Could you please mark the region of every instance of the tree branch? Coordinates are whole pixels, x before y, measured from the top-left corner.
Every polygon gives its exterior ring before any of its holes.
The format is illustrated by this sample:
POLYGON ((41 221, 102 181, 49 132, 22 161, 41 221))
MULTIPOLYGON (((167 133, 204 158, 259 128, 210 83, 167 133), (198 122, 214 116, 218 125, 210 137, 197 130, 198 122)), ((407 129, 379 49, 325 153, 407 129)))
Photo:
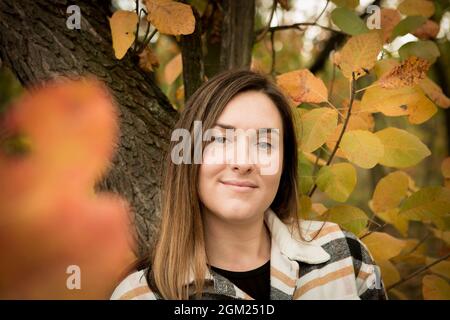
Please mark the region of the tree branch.
MULTIPOLYGON (((354 100, 355 96, 355 86, 356 82, 354 73, 352 73, 352 80, 350 84, 350 100, 347 115, 344 121, 344 123, 335 146, 333 149, 331 154, 327 161, 326 165, 329 166, 332 161, 339 147, 339 145, 344 134, 351 116, 351 113, 354 100)), ((309 197, 312 197, 317 187, 317 184, 315 183, 312 188, 312 189, 309 194, 309 197)))
POLYGON ((386 288, 387 292, 388 291, 411 279, 427 270, 433 266, 437 264, 442 261, 446 260, 450 257, 450 253, 448 253, 448 254, 425 266, 419 269, 402 279, 398 281, 386 288))

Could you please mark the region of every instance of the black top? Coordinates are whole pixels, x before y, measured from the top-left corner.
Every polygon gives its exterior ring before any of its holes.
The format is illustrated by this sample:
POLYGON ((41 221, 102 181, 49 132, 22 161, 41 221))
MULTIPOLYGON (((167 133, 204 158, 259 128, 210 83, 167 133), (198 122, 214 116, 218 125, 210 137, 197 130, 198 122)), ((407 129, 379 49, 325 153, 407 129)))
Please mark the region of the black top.
POLYGON ((230 271, 211 266, 211 269, 218 273, 229 280, 234 284, 253 298, 257 300, 270 300, 270 260, 263 265, 255 269, 247 271, 239 272, 234 271, 230 271))

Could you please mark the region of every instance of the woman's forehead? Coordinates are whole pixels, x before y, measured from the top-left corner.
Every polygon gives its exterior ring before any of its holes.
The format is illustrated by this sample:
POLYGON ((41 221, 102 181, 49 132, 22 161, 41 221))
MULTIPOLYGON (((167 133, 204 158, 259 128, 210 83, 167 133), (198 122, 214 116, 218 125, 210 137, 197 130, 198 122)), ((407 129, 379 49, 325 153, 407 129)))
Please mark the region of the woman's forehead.
POLYGON ((215 123, 216 126, 233 129, 279 129, 281 132, 282 126, 282 121, 281 116, 274 102, 264 93, 253 91, 248 91, 237 95, 228 103, 215 123))

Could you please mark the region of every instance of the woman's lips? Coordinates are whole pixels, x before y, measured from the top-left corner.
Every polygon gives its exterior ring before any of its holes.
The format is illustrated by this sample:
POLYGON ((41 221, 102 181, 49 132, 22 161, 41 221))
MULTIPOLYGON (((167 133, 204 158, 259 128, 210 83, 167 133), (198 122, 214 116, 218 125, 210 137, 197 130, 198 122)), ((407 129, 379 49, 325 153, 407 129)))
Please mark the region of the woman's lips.
POLYGON ((252 191, 257 188, 257 185, 249 181, 228 180, 227 180, 223 181, 220 181, 222 184, 235 191, 241 192, 245 192, 252 191))

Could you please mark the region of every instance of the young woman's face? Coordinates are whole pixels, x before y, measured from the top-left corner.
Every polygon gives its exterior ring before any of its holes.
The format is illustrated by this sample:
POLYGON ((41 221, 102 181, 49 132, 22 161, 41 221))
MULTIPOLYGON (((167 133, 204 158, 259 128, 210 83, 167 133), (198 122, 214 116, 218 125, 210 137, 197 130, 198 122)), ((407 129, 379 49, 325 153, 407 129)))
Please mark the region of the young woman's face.
POLYGON ((283 132, 281 116, 275 105, 269 97, 263 93, 255 91, 248 91, 236 95, 228 104, 218 119, 215 126, 210 130, 212 138, 203 151, 203 159, 199 173, 199 195, 205 214, 212 214, 221 219, 236 222, 250 221, 258 217, 268 208, 275 198, 281 177, 283 158, 283 132), (266 133, 260 129, 267 129, 266 133))

